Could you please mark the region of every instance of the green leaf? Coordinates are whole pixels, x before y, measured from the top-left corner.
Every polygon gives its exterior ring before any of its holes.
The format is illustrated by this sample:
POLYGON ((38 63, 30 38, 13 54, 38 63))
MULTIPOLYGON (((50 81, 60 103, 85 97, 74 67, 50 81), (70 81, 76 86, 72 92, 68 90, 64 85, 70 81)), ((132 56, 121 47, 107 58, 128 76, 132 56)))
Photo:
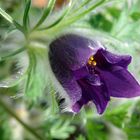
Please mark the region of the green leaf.
POLYGON ((103 121, 102 123, 102 121, 98 119, 93 119, 95 120, 91 119, 93 120, 88 120, 87 124, 86 125, 86 131, 88 140, 107 140, 107 135, 108 135, 106 126, 105 125, 103 121))
POLYGON ((16 86, 24 79, 25 79, 26 75, 26 68, 23 68, 20 64, 20 66, 18 65, 19 59, 18 61, 19 57, 20 56, 15 56, 17 55, 24 51, 25 51, 25 49, 27 48, 23 47, 19 49, 9 54, 8 54, 5 56, 0 57, 0 62, 6 62, 6 63, 11 60, 12 62, 14 62, 12 61, 17 62, 17 67, 13 69, 15 69, 17 68, 19 70, 17 71, 13 74, 11 74, 7 77, 9 78, 2 79, 0 82, 0 88, 8 88, 16 86))
POLYGON ((138 21, 140 18, 140 12, 133 12, 131 15, 132 19, 136 21, 138 21))
POLYGON ((74 14, 80 10, 84 7, 90 2, 92 1, 90 0, 85 0, 78 8, 73 11, 73 15, 74 14))
POLYGON ((0 106, 0 117, 1 115, 0 120, 0 139, 3 140, 11 140, 13 138, 12 133, 12 129, 9 122, 10 122, 9 117, 3 108, 0 106))
POLYGON ((79 135, 76 139, 77 140, 86 140, 86 139, 83 135, 79 135))
POLYGON ((99 13, 99 14, 91 16, 89 22, 91 25, 92 26, 96 29, 103 30, 107 32, 111 32, 110 31, 112 27, 112 24, 110 20, 109 22, 108 18, 107 20, 105 16, 99 13))
POLYGON ((23 72, 21 71, 23 70, 19 70, 16 74, 13 75, 8 77, 8 78, 1 81, 0 82, 0 88, 8 88, 13 87, 19 85, 26 77, 26 71, 25 73, 23 72))
POLYGON ((124 122, 128 117, 128 113, 130 106, 131 108, 132 102, 128 102, 121 104, 116 107, 112 109, 109 109, 109 107, 104 115, 105 120, 109 121, 110 122, 116 126, 120 128, 122 128, 124 124, 124 122))
POLYGON ((49 0, 48 6, 46 7, 43 13, 43 14, 40 19, 37 23, 33 29, 34 30, 40 26, 46 19, 52 11, 54 7, 55 3, 56 0, 49 0))
POLYGON ((116 37, 120 32, 121 34, 121 32, 126 25, 127 25, 128 21, 128 15, 129 15, 127 10, 125 7, 123 11, 122 11, 120 16, 116 23, 115 22, 112 30, 112 35, 116 37))
POLYGON ((18 23, 8 14, 1 8, 0 9, 0 15, 5 18, 8 22, 16 26, 16 28, 23 32, 23 30, 22 26, 18 23))
POLYGON ((121 11, 119 8, 115 7, 108 7, 107 10, 108 12, 113 18, 118 19, 120 17, 121 11))
POLYGON ((46 119, 46 120, 42 125, 42 126, 44 129, 46 136, 47 139, 60 139, 60 140, 69 138, 70 134, 74 133, 75 131, 75 126, 71 124, 71 115, 69 119, 68 120, 68 116, 63 115, 57 112, 54 113, 56 114, 52 113, 52 112, 50 107, 46 109, 44 116, 46 119))
POLYGON ((47 57, 46 50, 44 51, 45 48, 37 48, 34 46, 29 46, 30 48, 28 49, 29 61, 29 66, 27 72, 27 76, 25 88, 25 95, 26 99, 30 102, 28 103, 36 103, 36 102, 39 98, 43 96, 43 94, 45 91, 46 86, 51 83, 50 82, 48 83, 47 79, 48 81, 47 75, 48 77, 46 70, 47 69, 46 62, 47 57))
POLYGON ((139 41, 140 35, 140 31, 139 33, 140 27, 140 21, 139 20, 135 22, 131 22, 127 21, 125 23, 125 20, 121 28, 119 29, 118 27, 118 32, 116 32, 115 36, 121 40, 127 41, 128 40, 135 41, 139 43, 140 43, 140 39, 139 41))
POLYGON ((31 4, 31 0, 28 0, 26 3, 24 14, 23 19, 23 25, 26 30, 27 30, 28 26, 28 24, 29 12, 31 4))
POLYGON ((3 61, 12 57, 24 51, 25 51, 26 48, 24 47, 21 48, 5 56, 1 56, 0 59, 0 61, 3 61))
POLYGON ((63 120, 59 120, 51 127, 50 132, 50 134, 52 138, 61 139, 65 139, 69 137, 69 133, 70 135, 73 131, 74 133, 75 128, 73 126, 72 127, 68 121, 64 122, 61 121, 63 120))
POLYGON ((14 19, 2 9, 0 7, 0 12, 1 16, 3 16, 9 23, 14 24, 14 19))
POLYGON ((40 28, 39 30, 44 30, 49 29, 55 26, 61 22, 63 21, 63 20, 66 16, 70 9, 70 7, 67 7, 64 12, 55 22, 50 25, 49 26, 40 28))
POLYGON ((99 6, 100 6, 107 0, 99 0, 101 1, 97 2, 93 5, 88 8, 80 13, 76 15, 71 14, 73 15, 71 17, 70 15, 67 19, 66 17, 65 21, 59 26, 63 27, 61 26, 66 26, 71 24, 77 21, 86 15, 99 6))
POLYGON ((139 140, 140 136, 140 130, 139 132, 140 128, 140 101, 138 101, 135 105, 134 110, 133 108, 132 114, 128 121, 126 122, 123 130, 127 133, 128 137, 129 140, 139 140))

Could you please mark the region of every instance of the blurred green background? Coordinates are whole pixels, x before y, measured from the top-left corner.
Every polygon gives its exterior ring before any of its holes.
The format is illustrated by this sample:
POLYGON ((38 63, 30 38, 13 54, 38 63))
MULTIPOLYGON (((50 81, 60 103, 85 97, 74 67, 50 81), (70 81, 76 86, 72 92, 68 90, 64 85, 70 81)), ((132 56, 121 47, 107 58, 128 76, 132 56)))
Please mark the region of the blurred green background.
MULTIPOLYGON (((44 78, 45 73, 47 76, 47 71, 44 66, 45 61, 42 48, 31 48, 28 53, 22 51, 22 47, 28 45, 24 36, 14 25, 10 23, 1 16, 0 17, 0 140, 77 140, 140 140, 140 102, 139 98, 131 99, 112 99, 107 109, 103 115, 98 115, 96 111, 95 106, 91 103, 82 109, 80 113, 76 114, 66 113, 61 113, 59 109, 59 104, 52 86, 48 85, 44 78), (25 77, 23 74, 27 69, 28 65, 30 67, 25 77)), ((66 27, 63 32, 69 28, 73 31, 79 30, 83 33, 86 29, 87 34, 91 35, 105 43, 106 47, 115 52, 120 53, 129 54, 133 56, 133 61, 129 68, 139 82, 140 80, 140 60, 139 62, 140 54, 140 0, 109 0, 104 4, 102 4, 92 11, 82 16, 80 20, 75 21, 66 27)), ((27 9, 26 0, 0 0, 0 7, 6 11, 11 17, 20 23, 22 23, 23 16, 26 8, 27 9)), ((47 5, 47 1, 40 0, 32 0, 29 18, 28 17, 26 23, 30 22, 30 28, 37 22, 41 15, 43 8, 47 5)), ((33 44, 38 46, 45 45, 47 46, 47 41, 51 39, 57 31, 58 35, 62 31, 62 27, 58 26, 57 30, 50 30, 41 34, 33 34, 33 44)), ((49 18, 49 20, 44 22, 42 26, 49 25, 60 15, 62 15, 65 8, 69 3, 69 1, 64 1, 60 0, 56 3, 55 8, 49 18)), ((91 0, 89 4, 83 6, 81 12, 87 9, 91 5, 99 0, 91 0)), ((74 4, 73 8, 77 8, 85 0, 77 0, 74 4)), ((70 16, 75 14, 72 8, 70 16)), ((63 25, 63 19, 60 25, 63 25)))

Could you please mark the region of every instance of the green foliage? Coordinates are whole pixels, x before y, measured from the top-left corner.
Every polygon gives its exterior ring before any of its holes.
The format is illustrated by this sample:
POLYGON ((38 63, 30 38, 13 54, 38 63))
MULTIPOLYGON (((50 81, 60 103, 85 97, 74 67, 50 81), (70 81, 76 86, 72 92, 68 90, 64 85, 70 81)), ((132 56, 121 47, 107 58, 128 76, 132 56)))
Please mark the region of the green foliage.
POLYGON ((132 19, 136 21, 138 21, 140 18, 140 12, 133 12, 131 15, 132 19))
MULTIPOLYGON (((55 37, 53 36, 58 36, 65 28, 74 30, 78 29, 90 31, 96 38, 96 34, 100 37, 99 39, 107 44, 108 48, 121 53, 123 52, 131 54, 133 57, 133 62, 130 68, 140 80, 139 58, 140 52, 140 9, 139 11, 140 4, 140 0, 135 0, 128 6, 126 0, 122 1, 106 0, 95 1, 87 0, 71 0, 71 4, 64 7, 56 14, 53 10, 55 5, 55 0, 50 0, 48 5, 43 10, 39 9, 34 12, 35 8, 31 4, 31 0, 26 0, 23 7, 23 3, 21 3, 24 12, 17 16, 18 12, 12 7, 13 11, 12 14, 8 14, 7 9, 4 10, 0 7, 0 32, 0 73, 0 77, 2 80, 5 75, 2 71, 9 77, 8 81, 4 81, 0 82, 0 98, 9 95, 10 91, 14 92, 15 97, 18 90, 13 90, 9 87, 22 87, 21 92, 24 92, 24 97, 20 100, 14 100, 15 103, 19 105, 22 100, 25 101, 26 107, 30 106, 35 107, 35 114, 32 112, 32 108, 26 112, 28 117, 28 123, 33 119, 29 116, 39 116, 35 122, 35 125, 39 127, 39 131, 42 135, 45 134, 45 139, 51 140, 56 139, 96 140, 108 140, 110 132, 109 129, 109 124, 120 131, 127 135, 128 140, 139 140, 140 134, 140 103, 135 100, 129 101, 119 104, 117 100, 114 102, 118 105, 111 104, 103 116, 96 116, 90 109, 86 109, 86 112, 81 112, 79 116, 71 119, 71 115, 60 115, 58 111, 58 105, 55 98, 56 94, 51 75, 48 69, 48 63, 47 51, 48 45, 55 37), (3 51, 1 47, 4 41, 13 29, 14 28, 18 29, 24 35, 24 39, 21 42, 20 47, 14 48, 8 48, 10 51, 3 51), (21 69, 25 69, 21 76, 18 72, 12 79, 10 75, 11 71, 7 66, 9 62, 16 60, 18 63, 21 69), (29 64, 26 70, 24 67, 24 59, 23 61, 19 54, 23 52, 26 54, 29 64), (46 104, 45 108, 35 106, 40 104, 43 98, 46 104), (54 21, 53 17, 59 16, 54 21), (39 16, 39 12, 43 12, 41 16, 39 16), (45 116, 43 116, 43 111, 45 112, 45 116), (7 70, 3 70, 5 66, 7 70), (95 11, 97 7, 99 9, 95 11), (6 53, 6 56, 2 53, 6 53)), ((10 116, 6 114, 9 112, 0 107, 0 140, 13 140, 9 120, 10 116)), ((26 126, 25 128, 36 137, 35 129, 26 126)), ((9 39, 7 43, 11 44, 14 39, 9 39)), ((4 2, 0 1, 0 5, 4 5, 4 2)), ((27 134, 26 138, 32 140, 28 135, 27 134)), ((112 133, 117 136, 117 132, 112 133)), ((6 99, 4 103, 8 103, 6 99)), ((21 125, 25 125, 22 122, 21 125)), ((41 136, 40 139, 44 139, 41 136)))
POLYGON ((108 8, 104 9, 104 11, 96 14, 91 15, 89 19, 89 22, 93 28, 107 32, 110 32, 112 29, 115 21, 116 22, 120 16, 121 12, 121 10, 119 8, 115 7, 106 7, 108 8))
POLYGON ((6 112, 5 114, 5 110, 1 107, 0 108, 0 139, 3 140, 11 140, 12 138, 12 133, 11 128, 9 122, 10 122, 9 117, 7 114, 6 112))
POLYGON ((26 30, 27 30, 27 28, 29 27, 29 23, 28 25, 29 21, 29 15, 28 17, 29 13, 29 12, 31 5, 31 0, 28 0, 25 5, 25 8, 23 20, 23 25, 26 30))
POLYGON ((40 19, 37 23, 33 29, 34 30, 44 22, 44 21, 49 15, 52 11, 54 7, 55 3, 56 0, 50 0, 47 7, 45 8, 43 14, 40 19))
POLYGON ((97 29, 101 29, 108 32, 110 31, 112 27, 112 24, 109 20, 105 19, 107 18, 102 15, 102 14, 98 14, 98 15, 91 16, 91 17, 89 21, 92 26, 97 29))
POLYGON ((86 127, 87 134, 88 140, 107 140, 107 128, 106 128, 104 123, 98 119, 99 120, 88 120, 86 127))
POLYGON ((114 109, 108 109, 104 116, 105 120, 110 122, 116 126, 117 127, 122 128, 126 119, 128 118, 128 112, 131 106, 132 106, 132 102, 125 102, 127 103, 123 103, 119 105, 118 106, 113 108, 114 109))
POLYGON ((48 110, 46 110, 45 116, 47 117, 46 121, 44 123, 43 127, 45 131, 46 137, 46 138, 55 139, 60 139, 60 140, 69 138, 69 137, 73 132, 74 134, 75 128, 75 127, 69 123, 71 123, 71 121, 67 120, 66 120, 59 115, 58 114, 50 115, 51 111, 49 108, 48 110))
POLYGON ((80 135, 75 139, 78 140, 85 140, 85 137, 81 135, 80 135))
POLYGON ((139 132, 140 128, 140 101, 138 101, 136 105, 135 103, 135 107, 134 107, 131 115, 130 118, 129 117, 124 127, 124 131, 127 133, 128 137, 129 140, 139 140, 140 136, 140 130, 139 132))
POLYGON ((27 76, 27 80, 25 86, 25 96, 27 97, 28 101, 32 102, 30 101, 36 102, 39 97, 41 97, 45 91, 45 89, 47 85, 48 80, 47 78, 46 67, 45 63, 46 59, 47 59, 45 55, 47 54, 44 52, 44 48, 43 50, 38 48, 35 49, 31 48, 28 53, 29 53, 29 58, 30 64, 27 71, 28 75, 27 76))

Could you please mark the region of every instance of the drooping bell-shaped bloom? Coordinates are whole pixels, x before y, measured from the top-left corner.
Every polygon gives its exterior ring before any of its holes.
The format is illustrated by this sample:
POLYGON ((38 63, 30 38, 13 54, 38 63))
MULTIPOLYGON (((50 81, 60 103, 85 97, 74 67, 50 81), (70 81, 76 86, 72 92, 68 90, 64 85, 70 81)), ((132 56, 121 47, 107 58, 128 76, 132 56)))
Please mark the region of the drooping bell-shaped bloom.
POLYGON ((71 102, 71 106, 70 107, 73 112, 79 112, 82 106, 86 104, 91 100, 96 106, 98 113, 101 114, 103 113, 109 101, 111 96, 114 97, 119 97, 128 98, 135 97, 140 95, 140 86, 139 84, 132 75, 127 69, 127 67, 131 61, 131 56, 127 55, 117 55, 110 52, 105 49, 100 43, 82 36, 73 34, 68 34, 60 37, 53 41, 50 45, 49 56, 51 68, 56 78, 62 86, 66 92, 71 102))

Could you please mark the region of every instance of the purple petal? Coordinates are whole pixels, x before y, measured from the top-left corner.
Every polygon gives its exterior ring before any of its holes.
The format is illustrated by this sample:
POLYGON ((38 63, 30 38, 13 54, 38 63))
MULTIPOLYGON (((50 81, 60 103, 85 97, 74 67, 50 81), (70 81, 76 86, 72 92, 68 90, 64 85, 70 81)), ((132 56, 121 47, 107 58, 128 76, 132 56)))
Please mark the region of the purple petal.
POLYGON ((98 50, 98 51, 95 56, 97 62, 99 66, 103 68, 103 67, 106 68, 110 67, 112 65, 116 65, 121 66, 125 68, 128 68, 126 67, 130 64, 131 60, 131 56, 127 55, 117 55, 107 51, 103 49, 102 49, 98 50))
POLYGON ((87 81, 90 85, 99 86, 100 86, 104 83, 102 83, 100 78, 98 74, 88 74, 90 75, 86 76, 87 81))
POLYGON ((69 96, 71 101, 71 104, 74 105, 77 101, 81 99, 82 93, 80 86, 78 85, 74 78, 73 78, 71 79, 70 79, 62 83, 61 83, 63 87, 69 96))
POLYGON ((83 67, 74 71, 73 70, 73 74, 76 80, 77 80, 81 79, 87 76, 88 74, 89 76, 89 72, 86 66, 84 67, 83 67))
POLYGON ((67 93, 70 98, 72 104, 73 104, 79 100, 80 100, 80 99, 82 95, 81 89, 77 83, 73 75, 73 72, 70 70, 69 69, 67 66, 62 63, 60 62, 62 61, 58 61, 57 57, 53 56, 53 54, 51 54, 49 55, 50 59, 50 64, 53 72, 55 76, 62 86, 67 93))
POLYGON ((131 74, 129 71, 124 68, 123 68, 119 66, 113 66, 110 70, 106 71, 108 70, 104 70, 98 69, 99 73, 100 71, 100 76, 103 78, 108 89, 109 94, 114 97, 124 97, 129 98, 133 97, 140 96, 140 86, 139 84, 131 74))
POLYGON ((50 54, 57 58, 57 61, 59 61, 64 65, 68 67, 69 69, 74 70, 80 69, 81 67, 85 66, 90 56, 95 54, 102 46, 98 43, 94 41, 84 37, 72 34, 69 34, 62 36, 55 40, 50 44, 50 50, 49 54, 50 54))
POLYGON ((86 67, 83 67, 75 71, 73 71, 73 74, 76 80, 80 80, 81 79, 86 78, 86 80, 89 84, 97 86, 101 85, 102 83, 98 74, 89 74, 89 72, 88 67, 84 66, 86 67))
POLYGON ((101 114, 103 113, 106 107, 109 100, 109 97, 106 97, 107 93, 106 94, 107 90, 105 86, 105 85, 98 86, 94 86, 89 84, 86 79, 80 79, 82 80, 78 80, 78 82, 82 90, 82 98, 73 106, 73 110, 74 112, 78 112, 81 108, 82 106, 86 104, 90 101, 93 101, 96 106, 98 113, 101 114))

